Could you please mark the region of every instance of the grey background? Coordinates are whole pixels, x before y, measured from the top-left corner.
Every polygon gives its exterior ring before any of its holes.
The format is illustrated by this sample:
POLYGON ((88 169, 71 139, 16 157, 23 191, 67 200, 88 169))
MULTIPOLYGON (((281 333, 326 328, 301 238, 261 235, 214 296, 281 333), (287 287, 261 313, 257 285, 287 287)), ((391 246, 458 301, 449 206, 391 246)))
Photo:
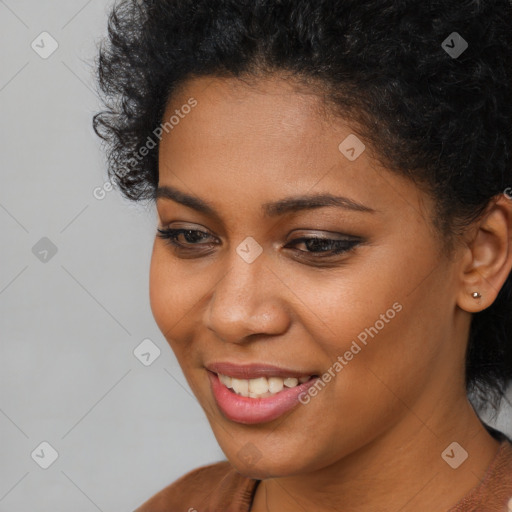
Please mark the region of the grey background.
MULTIPOLYGON (((190 469, 223 458, 203 413, 190 391, 172 353, 152 318, 148 293, 149 262, 156 223, 155 212, 124 201, 116 191, 109 192, 99 201, 92 192, 106 182, 104 157, 90 120, 100 106, 94 92, 93 62, 98 41, 104 36, 110 4, 102 0, 0 0, 1 67, 0 72, 1 146, 0 227, 2 233, 0 271, 0 512, 129 511, 190 469), (160 356, 148 367, 134 356, 133 350, 148 337, 160 349, 160 356), (38 36, 45 30, 58 42, 58 49, 45 60, 30 47, 34 40, 46 52, 51 41, 38 36), (58 452, 58 459, 45 470, 35 463, 51 456, 37 447, 45 440, 58 452)), ((504 408, 494 425, 512 436, 512 413, 504 408)))

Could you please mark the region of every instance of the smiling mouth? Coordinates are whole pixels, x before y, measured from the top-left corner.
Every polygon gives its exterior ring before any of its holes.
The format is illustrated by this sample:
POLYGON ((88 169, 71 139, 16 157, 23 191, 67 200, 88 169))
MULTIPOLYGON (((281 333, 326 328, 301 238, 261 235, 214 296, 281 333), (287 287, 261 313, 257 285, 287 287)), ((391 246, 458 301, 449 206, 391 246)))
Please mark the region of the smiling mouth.
POLYGON ((301 404, 301 397, 318 381, 318 375, 265 365, 233 365, 229 363, 219 363, 206 368, 214 398, 221 414, 227 419, 234 422, 244 424, 255 424, 266 423, 274 420, 301 404), (227 375, 228 372, 237 376, 227 375))
POLYGON ((250 379, 241 379, 218 373, 217 375, 221 383, 232 392, 242 397, 257 398, 265 398, 277 395, 284 390, 296 387, 316 377, 315 375, 296 377, 289 377, 285 378, 277 377, 261 377, 250 379))

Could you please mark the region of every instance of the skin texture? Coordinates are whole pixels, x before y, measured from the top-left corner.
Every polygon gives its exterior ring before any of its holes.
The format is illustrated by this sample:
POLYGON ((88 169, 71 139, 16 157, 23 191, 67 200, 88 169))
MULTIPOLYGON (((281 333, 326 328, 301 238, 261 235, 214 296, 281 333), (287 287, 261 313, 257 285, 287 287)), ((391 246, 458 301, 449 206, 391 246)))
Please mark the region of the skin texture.
POLYGON ((150 298, 154 318, 173 350, 191 388, 205 412, 219 444, 233 466, 244 475, 264 480, 257 490, 252 512, 282 512, 306 510, 381 511, 446 511, 479 482, 499 445, 487 434, 466 397, 464 386, 464 356, 471 314, 490 306, 511 269, 511 203, 501 196, 482 219, 471 228, 449 256, 431 224, 435 205, 415 184, 378 165, 370 147, 352 163, 337 148, 354 131, 346 120, 325 115, 318 98, 277 77, 263 79, 252 87, 233 79, 192 79, 168 104, 166 120, 193 96, 199 105, 162 139, 159 154, 160 186, 167 185, 211 203, 219 215, 215 218, 163 197, 156 201, 160 228, 186 228, 206 232, 205 238, 178 238, 188 249, 178 249, 156 237, 151 261, 150 298), (319 376, 330 368, 364 329, 373 325, 397 302, 403 307, 308 405, 301 405, 274 421, 250 426, 227 420, 217 408, 204 366, 215 361, 271 364, 319 376), (325 192, 349 198, 375 211, 364 212, 335 207, 324 207, 267 218, 260 205, 292 196, 325 192), (348 252, 329 257, 304 242, 290 243, 302 237, 360 237, 361 243, 348 252), (452 469, 440 455, 455 440, 470 456, 458 469, 452 469), (252 264, 246 263, 235 250, 250 235, 264 250, 252 264), (239 455, 251 443, 261 456, 254 464, 239 455), (482 294, 481 300, 470 297, 475 289, 482 294))

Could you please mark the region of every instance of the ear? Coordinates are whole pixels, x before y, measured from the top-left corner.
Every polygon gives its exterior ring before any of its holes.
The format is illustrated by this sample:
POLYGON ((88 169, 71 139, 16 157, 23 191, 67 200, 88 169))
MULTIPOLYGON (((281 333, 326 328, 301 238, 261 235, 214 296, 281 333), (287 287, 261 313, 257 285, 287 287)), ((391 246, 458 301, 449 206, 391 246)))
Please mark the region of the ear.
POLYGON ((462 309, 468 312, 474 313, 485 309, 493 303, 511 271, 512 265, 512 198, 504 193, 492 199, 483 216, 467 231, 471 234, 465 245, 463 257, 461 261, 460 286, 457 298, 457 305, 462 309), (472 297, 474 292, 480 293, 481 297, 477 298, 472 297))

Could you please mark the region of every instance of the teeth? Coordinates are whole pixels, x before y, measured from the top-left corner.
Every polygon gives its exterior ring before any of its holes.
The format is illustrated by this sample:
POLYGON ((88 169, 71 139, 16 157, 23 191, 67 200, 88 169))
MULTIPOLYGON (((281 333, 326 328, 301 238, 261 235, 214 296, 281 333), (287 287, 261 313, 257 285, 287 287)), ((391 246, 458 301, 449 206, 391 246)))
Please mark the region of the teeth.
POLYGON ((232 384, 232 378, 229 376, 218 374, 219 379, 225 386, 230 388, 232 384))
POLYGON ((281 392, 284 386, 284 382, 283 379, 274 377, 271 377, 268 381, 269 387, 269 391, 272 393, 276 393, 281 392))
POLYGON ((240 379, 232 378, 232 383, 231 388, 238 394, 247 397, 249 396, 249 382, 251 381, 240 379))
POLYGON ((267 378, 263 377, 255 379, 253 379, 249 380, 249 392, 258 395, 265 393, 269 391, 269 384, 267 378))
POLYGON ((249 392, 249 397, 252 398, 263 398, 267 397, 272 396, 272 393, 268 392, 261 394, 253 393, 249 392))
POLYGON ((258 398, 263 398, 274 395, 280 392, 285 388, 291 388, 308 381, 312 377, 290 378, 269 377, 271 378, 262 377, 253 379, 239 379, 220 374, 218 374, 219 379, 226 387, 230 388, 237 394, 245 397, 258 398))
POLYGON ((284 381, 284 386, 291 388, 297 386, 299 381, 298 380, 297 378, 286 378, 284 381))

